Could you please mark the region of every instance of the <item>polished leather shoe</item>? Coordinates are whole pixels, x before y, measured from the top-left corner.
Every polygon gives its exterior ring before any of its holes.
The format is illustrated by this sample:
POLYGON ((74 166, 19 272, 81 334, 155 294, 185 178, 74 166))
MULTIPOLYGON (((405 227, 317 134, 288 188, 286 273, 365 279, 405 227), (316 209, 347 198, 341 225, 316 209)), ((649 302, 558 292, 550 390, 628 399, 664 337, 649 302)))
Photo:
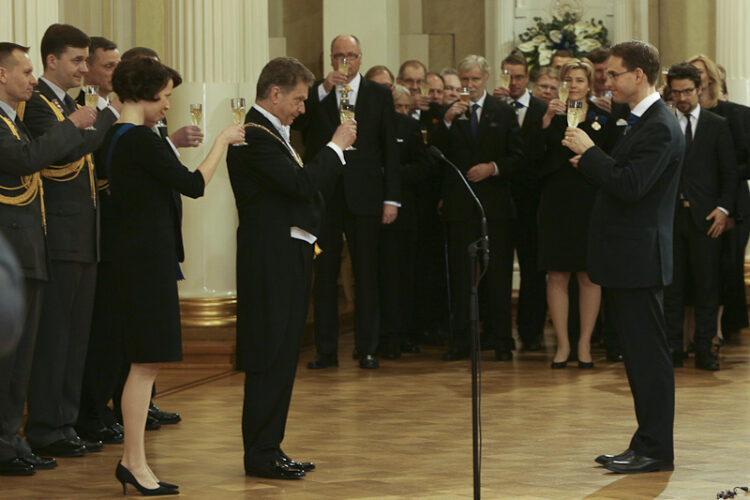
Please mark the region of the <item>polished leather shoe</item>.
POLYGON ((418 345, 410 341, 405 341, 401 343, 400 348, 401 353, 414 354, 420 353, 421 351, 418 345))
POLYGON ((161 428, 161 423, 155 418, 149 415, 148 414, 145 426, 146 431, 147 430, 157 430, 161 428))
POLYGON ((614 459, 604 464, 604 467, 613 472, 620 474, 631 474, 674 470, 674 466, 672 462, 641 456, 635 453, 620 460, 614 459))
POLYGON ((78 439, 73 440, 69 439, 62 439, 43 447, 33 449, 34 454, 41 456, 64 457, 79 457, 84 455, 87 453, 87 449, 83 442, 78 439))
POLYGON ((275 460, 265 464, 245 467, 246 475, 274 479, 299 479, 305 476, 305 471, 299 468, 290 466, 290 465, 279 460, 275 460))
POLYGON ((717 355, 709 350, 710 351, 696 351, 695 358, 695 367, 699 369, 711 371, 716 371, 720 370, 720 367, 717 355))
POLYGON ((124 436, 122 432, 119 432, 112 427, 101 426, 101 428, 91 431, 82 430, 78 432, 79 436, 85 441, 100 441, 107 444, 118 444, 123 442, 124 436))
POLYGON ((160 410, 158 406, 151 402, 149 407, 148 414, 154 418, 159 421, 160 424, 165 425, 175 424, 181 422, 181 417, 179 413, 167 412, 160 410))
POLYGON ((330 367, 338 367, 338 362, 336 354, 316 354, 315 358, 307 364, 307 369, 322 369, 330 367))
POLYGON ((469 358, 469 348, 464 349, 460 348, 452 348, 443 355, 442 359, 445 361, 454 361, 461 360, 469 358))
POLYGON ((538 351, 542 350, 542 346, 540 342, 538 341, 533 341, 523 345, 525 351, 538 351))
POLYGON ((12 459, 0 460, 0 476, 23 476, 34 475, 36 467, 17 457, 12 459))
POLYGON ((595 462, 599 464, 604 465, 614 460, 624 460, 633 456, 635 453, 632 449, 628 449, 623 452, 617 455, 606 454, 597 456, 595 462))
POLYGON ((566 361, 558 362, 552 361, 550 367, 552 369, 562 369, 566 368, 567 364, 567 359, 566 361))
POLYGON ((593 369, 594 367, 594 363, 593 361, 589 362, 584 362, 579 360, 578 363, 578 368, 581 369, 593 369))
POLYGON ((104 446, 101 440, 91 440, 81 439, 81 441, 85 447, 87 452, 101 452, 104 446))
POLYGON ((28 455, 20 458, 20 459, 28 464, 33 466, 37 470, 49 470, 54 468, 57 466, 57 462, 55 458, 49 457, 41 457, 33 453, 28 455))
POLYGON ((496 356, 496 360, 501 361, 512 361, 513 357, 512 351, 508 350, 496 350, 495 352, 496 356))
POLYGON ((282 451, 281 451, 279 455, 279 460, 293 468, 300 469, 306 472, 314 470, 316 467, 313 462, 298 462, 292 459, 282 451))
POLYGON ((359 363, 360 368, 365 369, 375 369, 379 367, 379 363, 377 359, 374 355, 369 354, 365 354, 360 358, 359 363))

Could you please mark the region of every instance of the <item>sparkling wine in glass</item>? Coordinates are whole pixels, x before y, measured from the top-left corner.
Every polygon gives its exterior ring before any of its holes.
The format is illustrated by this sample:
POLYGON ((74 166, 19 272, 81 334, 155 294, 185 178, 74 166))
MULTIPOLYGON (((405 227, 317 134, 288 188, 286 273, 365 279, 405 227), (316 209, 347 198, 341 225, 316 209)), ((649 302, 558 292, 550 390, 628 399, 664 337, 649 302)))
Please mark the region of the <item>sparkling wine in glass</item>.
POLYGON ((190 104, 189 108, 190 112, 191 123, 196 126, 200 126, 202 119, 202 104, 190 104))
POLYGON ((662 74, 663 84, 665 87, 668 83, 668 76, 669 68, 666 67, 662 69, 662 74))
MULTIPOLYGON (((233 122, 238 125, 242 125, 245 115, 245 111, 246 103, 244 97, 239 97, 230 99, 230 103, 232 111, 233 122)), ((234 146, 243 146, 248 144, 244 141, 240 143, 232 144, 234 146)))
MULTIPOLYGON (((82 88, 82 92, 84 93, 85 103, 86 107, 89 107, 93 109, 97 109, 98 104, 99 100, 98 90, 98 86, 90 85, 84 85, 82 88)), ((86 127, 86 130, 96 130, 94 126, 86 127)))
POLYGON ((576 128, 583 119, 583 105, 582 101, 569 101, 567 111, 567 122, 569 127, 576 128))
POLYGON ((430 92, 430 84, 425 81, 424 81, 420 83, 420 91, 422 96, 428 97, 430 92))
MULTIPOLYGON (((467 87, 462 87, 458 89, 459 97, 461 102, 468 105, 470 101, 470 89, 467 87)), ((466 113, 461 115, 458 119, 461 120, 468 120, 468 108, 466 113)))
MULTIPOLYGON (((340 119, 341 123, 355 119, 355 106, 348 102, 348 98, 343 98, 346 96, 342 96, 342 100, 340 108, 340 119)), ((356 150, 355 146, 350 146, 346 148, 346 151, 356 150)))
POLYGON ((500 79, 501 85, 502 87, 509 88, 510 83, 511 79, 511 75, 507 69, 503 69, 500 75, 500 79))
POLYGON ((349 66, 349 62, 347 58, 342 58, 339 63, 338 67, 338 71, 345 75, 348 75, 349 66))
POLYGON ((560 85, 558 89, 559 99, 564 102, 567 102, 568 98, 569 90, 568 82, 564 81, 559 84, 560 85))

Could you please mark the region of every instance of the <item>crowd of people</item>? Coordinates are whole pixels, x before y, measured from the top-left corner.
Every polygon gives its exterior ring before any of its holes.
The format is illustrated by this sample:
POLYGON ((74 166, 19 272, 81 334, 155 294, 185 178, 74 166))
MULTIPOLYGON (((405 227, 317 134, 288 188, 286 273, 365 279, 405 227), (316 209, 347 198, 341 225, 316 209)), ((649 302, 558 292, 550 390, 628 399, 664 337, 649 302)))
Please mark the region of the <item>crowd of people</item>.
MULTIPOLYGON (((265 66, 257 84, 256 102, 244 122, 221 131, 199 168, 192 172, 180 163, 178 148, 199 146, 204 134, 194 125, 167 133, 165 113, 181 77, 148 48, 136 47, 121 54, 114 42, 56 23, 41 39, 43 76, 35 78, 27 46, 0 42, 0 232, 8 240, 23 273, 26 309, 20 339, 0 357, 0 475, 27 475, 57 466, 54 457, 82 456, 109 443, 125 443, 116 478, 146 494, 178 494, 178 486, 160 481, 146 463, 144 430, 179 421, 180 415, 159 410, 151 401, 159 363, 182 359, 177 281, 182 277, 181 195, 200 197, 225 153, 239 216, 237 268, 238 312, 237 368, 246 372, 243 433, 247 474, 297 480, 316 466, 289 458, 281 448, 310 292, 313 298, 316 354, 308 369, 338 366, 339 304, 338 279, 344 240, 349 248, 354 276, 354 357, 362 369, 378 369, 380 361, 420 352, 420 345, 447 345, 446 362, 469 358, 471 267, 467 247, 480 236, 480 218, 472 196, 478 197, 486 212, 489 254, 480 290, 481 348, 494 350, 497 361, 512 361, 514 350, 541 351, 547 314, 557 337, 551 369, 563 369, 574 359, 580 369, 593 369, 592 339, 603 342, 610 362, 639 358, 633 340, 622 338, 629 325, 625 306, 651 308, 654 322, 643 330, 665 341, 654 350, 669 357, 669 369, 681 367, 692 350, 697 369, 719 370, 718 346, 748 325, 744 280, 744 252, 750 231, 747 163, 750 144, 750 108, 728 101, 721 68, 703 54, 661 70, 657 53, 644 45, 620 46, 616 55, 601 47, 580 58, 561 50, 532 76, 524 56, 514 51, 501 61, 504 84, 489 90, 490 66, 484 56, 467 55, 453 68, 431 71, 419 60, 404 61, 396 75, 380 64, 361 74, 363 52, 355 35, 340 35, 330 43, 330 71, 319 81, 294 58, 276 58, 265 66), (630 160, 635 169, 597 167, 631 154, 630 135, 664 132, 647 124, 658 76, 663 76, 659 98, 670 107, 669 141, 630 160), (95 107, 67 92, 85 83, 99 88, 95 107), (515 259, 521 275, 514 338, 512 289, 515 259), (657 212, 659 224, 644 229, 629 223, 638 207, 644 220, 657 212), (427 151, 435 147, 456 165, 474 193, 469 192, 459 174, 427 151), (290 129, 300 131, 305 150, 300 157, 291 143, 290 129), (630 296, 620 289, 659 287, 649 296, 630 296), (632 86, 617 84, 628 73, 632 86), (605 225, 602 213, 620 223, 605 225), (25 403, 29 414, 21 436, 25 403)), ((644 451, 635 437, 632 446, 654 471, 671 465, 671 419, 667 446, 644 451)), ((627 371, 638 407, 639 378, 627 371)))

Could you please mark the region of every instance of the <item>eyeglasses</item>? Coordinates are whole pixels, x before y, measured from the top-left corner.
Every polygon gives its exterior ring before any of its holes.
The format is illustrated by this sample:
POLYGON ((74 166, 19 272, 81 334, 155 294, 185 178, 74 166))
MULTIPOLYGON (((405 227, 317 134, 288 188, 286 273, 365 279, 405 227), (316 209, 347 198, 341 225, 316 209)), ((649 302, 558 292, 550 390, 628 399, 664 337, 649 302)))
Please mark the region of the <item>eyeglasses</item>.
POLYGON ((346 59, 351 60, 355 60, 360 57, 361 54, 351 53, 352 52, 345 54, 337 53, 332 55, 333 59, 339 60, 339 61, 345 58, 346 59))
POLYGON ((614 80, 618 77, 624 74, 629 73, 634 71, 636 70, 628 70, 621 72, 617 73, 609 71, 606 75, 607 79, 614 80))
POLYGON ((683 96, 687 97, 691 95, 696 89, 697 88, 687 88, 689 89, 679 90, 671 90, 671 94, 676 97, 683 96))

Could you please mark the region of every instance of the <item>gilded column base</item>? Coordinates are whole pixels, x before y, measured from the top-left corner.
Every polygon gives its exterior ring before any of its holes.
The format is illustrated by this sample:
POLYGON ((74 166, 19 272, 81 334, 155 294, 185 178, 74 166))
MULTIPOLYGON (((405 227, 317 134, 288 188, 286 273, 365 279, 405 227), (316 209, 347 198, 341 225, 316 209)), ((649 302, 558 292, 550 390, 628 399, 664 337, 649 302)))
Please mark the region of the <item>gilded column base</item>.
POLYGON ((237 311, 237 300, 236 296, 230 296, 226 297, 218 297, 180 298, 181 321, 182 327, 233 327, 236 325, 237 311))

